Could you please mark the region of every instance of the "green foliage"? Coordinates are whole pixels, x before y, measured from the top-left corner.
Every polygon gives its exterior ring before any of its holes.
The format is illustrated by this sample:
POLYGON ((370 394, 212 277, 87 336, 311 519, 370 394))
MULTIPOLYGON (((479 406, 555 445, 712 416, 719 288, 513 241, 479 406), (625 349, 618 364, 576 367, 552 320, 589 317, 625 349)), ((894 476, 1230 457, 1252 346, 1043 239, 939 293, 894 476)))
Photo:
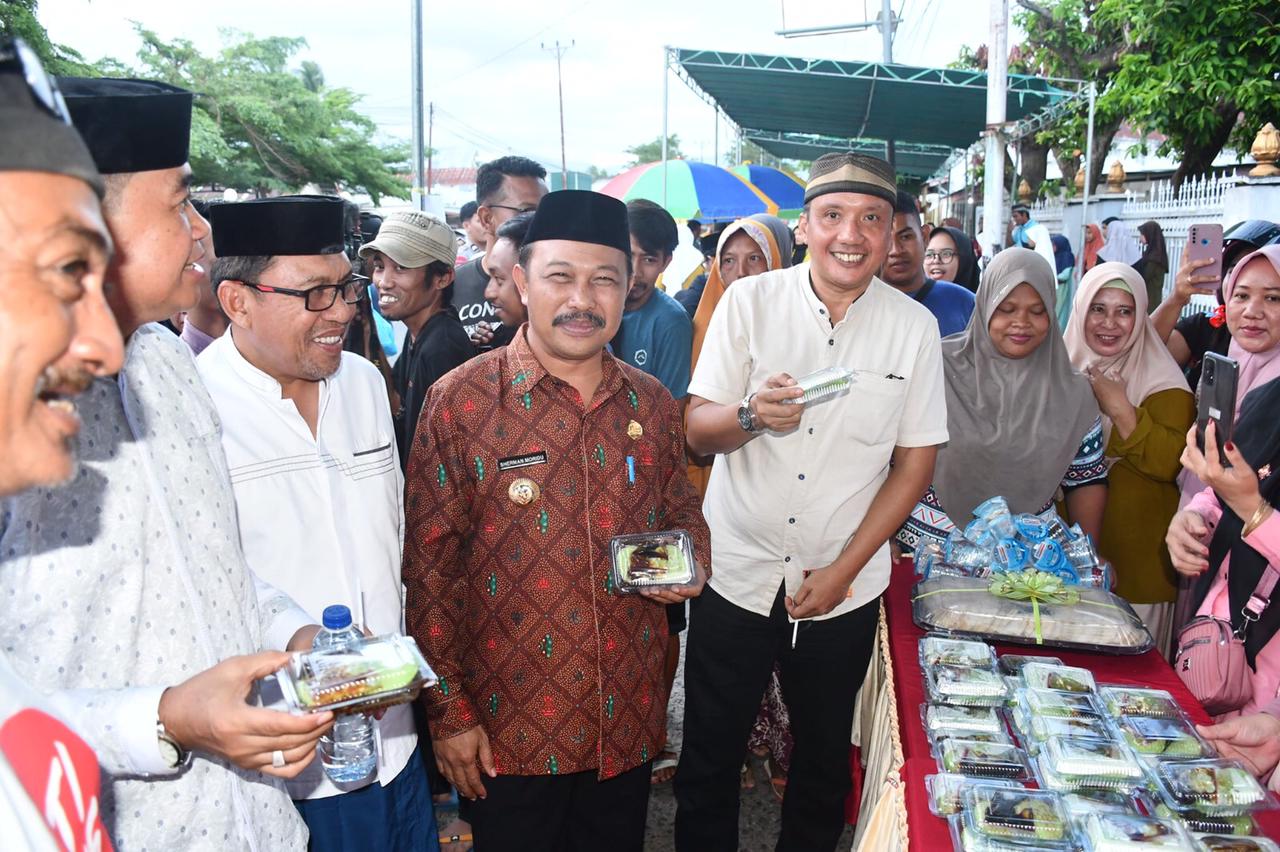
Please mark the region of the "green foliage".
MULTIPOLYGON (((660 162, 662 158, 662 139, 659 135, 654 140, 636 145, 626 149, 627 153, 632 155, 634 159, 630 165, 634 166, 654 162, 660 162)), ((678 134, 671 134, 668 138, 668 159, 684 158, 684 153, 680 150, 678 134)))
POLYGON ((1107 99, 1140 129, 1158 132, 1168 137, 1158 150, 1160 154, 1174 153, 1182 158, 1178 178, 1204 172, 1226 144, 1241 152, 1247 151, 1260 125, 1280 114, 1280 10, 1273 0, 1217 0, 1211 3, 1194 0, 1166 0, 1157 4, 1144 0, 1103 0, 1097 16, 1109 25, 1123 29, 1126 47, 1107 99))
MULTIPOLYGON (((408 184, 395 173, 407 171, 408 146, 381 146, 373 141, 376 125, 356 110, 360 97, 346 88, 326 88, 320 67, 306 61, 297 73, 288 68, 289 61, 306 42, 300 38, 258 38, 231 31, 223 32, 224 46, 215 56, 203 56, 188 39, 164 40, 142 26, 135 24, 143 43, 138 55, 141 67, 129 73, 185 87, 197 93, 192 129, 191 162, 197 182, 259 193, 297 191, 310 182, 329 192, 339 188, 366 191, 377 204, 383 196, 408 197, 408 184)), ((119 63, 104 66, 102 70, 120 74, 119 63)))
POLYGON ((21 37, 39 57, 46 71, 59 75, 80 75, 91 74, 92 70, 81 55, 73 49, 52 42, 37 17, 38 0, 0 0, 0 36, 21 37))

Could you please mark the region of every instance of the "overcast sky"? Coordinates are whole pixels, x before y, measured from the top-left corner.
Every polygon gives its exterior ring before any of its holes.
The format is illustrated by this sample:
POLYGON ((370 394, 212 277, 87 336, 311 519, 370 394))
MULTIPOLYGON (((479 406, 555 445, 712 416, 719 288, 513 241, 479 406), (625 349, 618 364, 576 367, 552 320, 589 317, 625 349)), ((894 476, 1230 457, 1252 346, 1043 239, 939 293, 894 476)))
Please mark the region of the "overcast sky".
MULTIPOLYGON (((563 58, 567 152, 570 169, 594 165, 615 171, 628 161, 627 146, 657 138, 661 131, 663 46, 757 52, 817 58, 880 60, 882 51, 880 31, 788 40, 773 34, 784 26, 805 27, 868 20, 879 8, 877 1, 833 3, 827 0, 726 0, 622 2, 614 0, 553 0, 549 2, 423 2, 427 98, 437 106, 434 134, 437 166, 467 166, 513 151, 555 163, 560 160, 555 60, 541 44, 576 42, 563 58)), ((362 110, 377 122, 383 134, 408 141, 411 134, 409 0, 365 0, 359 3, 315 0, 206 0, 202 4, 167 0, 41 0, 39 14, 53 40, 70 45, 92 60, 108 55, 132 63, 139 45, 129 21, 137 20, 163 37, 192 39, 206 53, 220 46, 222 29, 230 28, 261 36, 302 36, 309 44, 296 58, 319 62, 329 85, 347 87, 363 95, 362 110)), ((962 45, 987 41, 988 3, 983 0, 893 0, 903 19, 895 40, 894 60, 909 65, 942 66, 954 59, 962 45)), ((670 125, 689 157, 710 160, 713 154, 715 127, 712 110, 672 76, 670 87, 670 125)), ((724 126, 719 133, 723 152, 729 132, 724 126)))

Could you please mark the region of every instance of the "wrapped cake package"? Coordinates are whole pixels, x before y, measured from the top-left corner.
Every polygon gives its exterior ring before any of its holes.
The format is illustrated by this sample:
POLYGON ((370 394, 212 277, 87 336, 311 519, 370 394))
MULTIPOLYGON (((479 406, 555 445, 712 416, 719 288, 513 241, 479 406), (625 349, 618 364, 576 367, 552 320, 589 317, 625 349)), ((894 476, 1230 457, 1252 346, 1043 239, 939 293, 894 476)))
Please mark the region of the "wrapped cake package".
POLYGON ((685 529, 660 532, 614 536, 611 540, 612 575, 615 588, 622 593, 633 593, 643 590, 691 584, 695 579, 695 566, 691 537, 685 529))
POLYGON ((1131 788, 1143 782, 1145 773, 1137 758, 1119 742, 1105 739, 1053 736, 1046 742, 1039 760, 1042 778, 1047 788, 1062 790, 1103 787, 1110 788, 1131 788))
POLYGON ((1082 737, 1094 739, 1112 739, 1112 735, 1105 721, 1099 717, 1084 716, 1070 717, 1058 717, 1038 715, 1027 717, 1015 712, 1020 734, 1024 745, 1032 754, 1039 754, 1042 747, 1051 737, 1082 737))
POLYGON ((998 661, 1000 669, 1006 674, 1020 677, 1023 666, 1029 663, 1038 663, 1050 665, 1063 665, 1063 661, 1056 657, 1037 656, 1014 654, 999 655, 998 661))
POLYGON ((1025 689, 1019 692, 1016 699, 1019 705, 1029 716, 1064 717, 1085 717, 1100 718, 1104 715, 1092 695, 1037 689, 1025 689))
POLYGON ((1182 761, 1166 760, 1157 762, 1153 773, 1165 802, 1178 813, 1198 813, 1208 815, 1237 815, 1264 808, 1273 808, 1275 803, 1252 774, 1241 764, 1235 761, 1219 759, 1182 761))
POLYGON ((1031 688, 1078 693, 1093 693, 1097 688, 1091 671, 1083 668, 1041 663, 1030 663, 1022 668, 1022 678, 1027 687, 1031 688))
POLYGON ((917 583, 913 591, 913 620, 925 630, 990 641, 1126 654, 1143 654, 1154 646, 1152 638, 1141 620, 1123 599, 1101 589, 1069 585, 1055 577, 1033 569, 1006 575, 998 574, 989 579, 937 576, 917 583))
POLYGON ((944 636, 928 635, 919 641, 919 652, 922 666, 946 665, 993 669, 995 660, 994 650, 982 641, 955 639, 944 636))
POLYGON ((1002 788, 975 784, 965 792, 964 820, 967 828, 976 835, 999 841, 1015 841, 1032 844, 1037 848, 1071 850, 1075 845, 1070 823, 1060 796, 1052 791, 1002 788))
POLYGON ((1139 716, 1173 718, 1183 718, 1183 712, 1171 694, 1167 691, 1140 687, 1105 686, 1099 692, 1102 703, 1107 712, 1114 717, 1125 716, 1139 716))
POLYGON ((974 707, 932 703, 925 705, 923 713, 924 725, 928 733, 933 734, 945 732, 950 733, 973 731, 991 734, 1002 732, 1005 726, 997 710, 989 707, 974 707))
POLYGON ((1017 783, 1008 781, 974 779, 958 773, 939 773, 925 777, 925 784, 929 794, 929 804, 931 812, 940 817, 945 817, 961 813, 965 806, 965 792, 979 784, 991 788, 1022 789, 1017 783))
POLYGON ((1031 780, 1032 776, 1024 750, 1012 745, 984 743, 958 739, 948 739, 940 742, 938 760, 944 772, 956 772, 976 778, 990 778, 1022 782, 1031 780))
POLYGON ((356 647, 317 650, 293 654, 288 665, 275 675, 286 703, 294 711, 307 712, 334 711, 340 713, 362 711, 412 701, 422 688, 436 684, 436 676, 421 654, 413 638, 400 635, 386 635, 366 640, 356 647))
POLYGON ((1069 815, 1076 819, 1082 819, 1090 813, 1096 812, 1135 815, 1145 815, 1154 806, 1141 790, 1093 789, 1083 789, 1063 794, 1063 803, 1069 815))
POLYGON ((1156 756, 1165 758, 1192 759, 1211 756, 1214 752, 1195 730, 1191 723, 1180 717, 1174 718, 1134 716, 1121 716, 1114 721, 1123 741, 1141 755, 1156 756))
POLYGON ((927 693, 934 702, 966 705, 995 707, 1003 705, 1007 696, 1007 690, 1003 678, 992 670, 964 666, 934 665, 924 668, 927 693))
POLYGON ((1093 813, 1088 816, 1082 825, 1086 841, 1091 852, 1132 852, 1136 850, 1178 850, 1188 852, 1195 852, 1196 846, 1186 832, 1174 821, 1148 817, 1110 813, 1093 813))

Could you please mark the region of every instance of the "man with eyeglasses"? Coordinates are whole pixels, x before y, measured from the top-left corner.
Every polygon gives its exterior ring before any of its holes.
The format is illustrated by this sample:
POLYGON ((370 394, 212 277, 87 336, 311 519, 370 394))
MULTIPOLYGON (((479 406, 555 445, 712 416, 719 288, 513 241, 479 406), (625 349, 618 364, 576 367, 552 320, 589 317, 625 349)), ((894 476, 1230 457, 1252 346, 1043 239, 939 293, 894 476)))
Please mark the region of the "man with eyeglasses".
MULTIPOLYGON (((385 381, 371 362, 342 349, 346 331, 367 288, 367 279, 353 275, 343 248, 343 202, 336 197, 288 196, 211 207, 215 254, 212 282, 232 326, 198 358, 197 365, 217 408, 246 559, 256 573, 290 594, 314 618, 334 603, 348 606, 356 621, 376 635, 401 631, 402 479, 385 381)), ((377 724, 380 744, 377 773, 364 781, 338 788, 325 776, 317 759, 288 786, 311 831, 310 852, 334 850, 437 850, 436 827, 409 706, 391 707, 377 724)))
MULTIPOLYGON (((545 168, 533 160, 518 156, 506 156, 481 165, 478 170, 476 187, 478 207, 474 216, 483 230, 486 253, 496 240, 497 228, 516 215, 534 210, 547 192, 545 168)), ((476 346, 485 349, 490 348, 498 322, 492 305, 485 298, 484 294, 489 278, 482 267, 482 254, 457 268, 453 303, 468 335, 476 346)))
POLYGON ((889 252, 880 273, 880 279, 924 305, 936 318, 940 333, 944 337, 964 330, 974 309, 975 297, 969 290, 952 282, 931 279, 926 274, 923 262, 925 245, 918 208, 913 197, 904 191, 897 190, 889 252))
POLYGON ((192 94, 168 85, 136 80, 64 78, 60 83, 72 118, 105 181, 103 214, 117 252, 107 269, 107 297, 126 347, 118 377, 96 379, 80 398, 79 470, 65 486, 30 490, 7 501, 0 530, 0 585, 10 617, 0 620, 0 643, 18 674, 43 691, 70 698, 78 733, 94 748, 110 779, 102 810, 116 846, 134 849, 303 849, 307 832, 281 783, 264 776, 291 777, 309 764, 317 739, 331 726, 331 713, 304 718, 247 704, 255 682, 286 664, 287 655, 252 651, 307 647, 317 628, 287 596, 252 575, 241 552, 217 416, 186 345, 157 322, 195 304, 206 222, 190 208, 188 152, 192 94))

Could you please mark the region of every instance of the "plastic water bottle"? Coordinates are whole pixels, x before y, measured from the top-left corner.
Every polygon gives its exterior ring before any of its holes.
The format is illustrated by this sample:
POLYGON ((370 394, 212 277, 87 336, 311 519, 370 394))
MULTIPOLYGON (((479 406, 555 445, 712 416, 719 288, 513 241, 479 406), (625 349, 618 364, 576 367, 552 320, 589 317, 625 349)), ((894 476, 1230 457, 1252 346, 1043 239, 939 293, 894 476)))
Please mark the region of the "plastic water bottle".
MULTIPOLYGON (((324 771, 331 781, 341 784, 348 784, 363 780, 376 770, 377 756, 373 719, 362 712, 336 715, 333 729, 319 740, 318 749, 324 771)), ((322 627, 313 641, 313 650, 341 649, 359 646, 363 641, 363 635, 353 624, 349 608, 343 605, 332 605, 323 610, 322 627)))

